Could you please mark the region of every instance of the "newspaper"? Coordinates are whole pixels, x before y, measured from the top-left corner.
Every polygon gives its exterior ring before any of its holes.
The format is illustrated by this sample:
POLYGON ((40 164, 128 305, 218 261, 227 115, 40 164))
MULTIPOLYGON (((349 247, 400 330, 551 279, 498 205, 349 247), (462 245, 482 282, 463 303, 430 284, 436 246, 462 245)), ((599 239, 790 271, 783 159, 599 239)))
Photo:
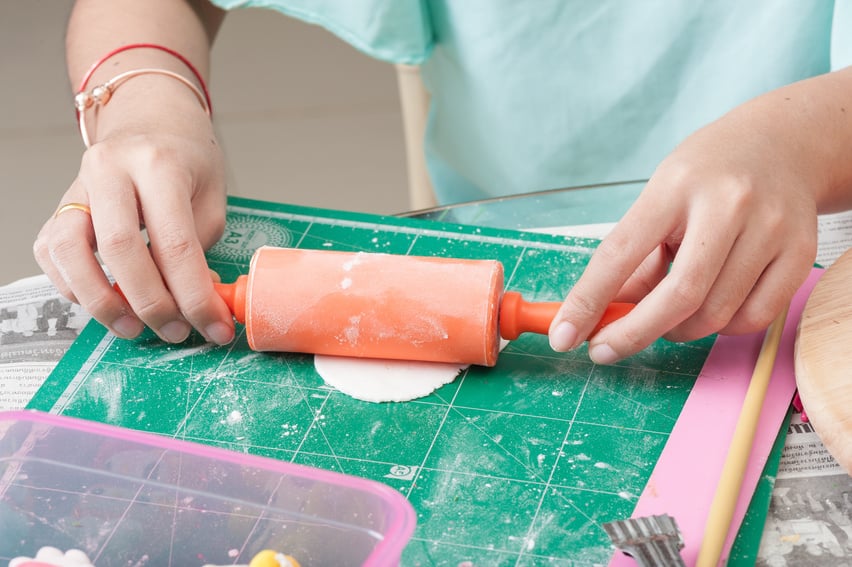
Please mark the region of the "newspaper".
POLYGON ((819 244, 816 262, 820 265, 827 268, 848 249, 852 247, 852 210, 834 214, 820 216, 818 224, 818 240, 819 244))
POLYGON ((0 411, 24 408, 91 318, 80 306, 64 298, 50 282, 46 276, 36 276, 18 281, 0 288, 0 411))
POLYGON ((835 567, 852 565, 852 478, 830 455, 809 423, 802 423, 801 414, 794 414, 788 430, 756 562, 758 567, 778 567, 808 565, 835 567))

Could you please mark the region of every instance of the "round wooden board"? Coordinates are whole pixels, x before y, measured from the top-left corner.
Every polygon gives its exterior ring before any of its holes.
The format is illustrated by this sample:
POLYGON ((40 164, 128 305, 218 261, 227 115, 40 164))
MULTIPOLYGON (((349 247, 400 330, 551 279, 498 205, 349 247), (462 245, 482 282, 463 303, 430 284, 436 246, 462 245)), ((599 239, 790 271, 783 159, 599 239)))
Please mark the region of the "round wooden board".
POLYGON ((852 475, 852 249, 849 249, 823 274, 806 303, 797 333, 795 353, 795 369, 800 398, 810 421, 826 447, 844 468, 852 475))

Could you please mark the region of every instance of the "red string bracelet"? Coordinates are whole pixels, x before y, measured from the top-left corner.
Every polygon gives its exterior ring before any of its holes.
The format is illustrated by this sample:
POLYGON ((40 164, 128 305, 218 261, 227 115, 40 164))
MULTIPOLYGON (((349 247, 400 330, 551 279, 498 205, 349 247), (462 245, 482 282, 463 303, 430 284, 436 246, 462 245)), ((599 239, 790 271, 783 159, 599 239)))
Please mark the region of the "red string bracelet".
MULTIPOLYGON (((89 80, 95 71, 105 62, 117 54, 128 50, 145 48, 156 49, 167 53, 181 61, 193 74, 199 82, 207 104, 207 108, 212 112, 212 104, 206 84, 202 76, 195 66, 185 57, 176 51, 172 49, 162 45, 150 43, 135 43, 119 47, 109 52, 93 64, 83 76, 78 92, 84 92, 89 80)), ((79 121, 79 110, 78 115, 79 121)))

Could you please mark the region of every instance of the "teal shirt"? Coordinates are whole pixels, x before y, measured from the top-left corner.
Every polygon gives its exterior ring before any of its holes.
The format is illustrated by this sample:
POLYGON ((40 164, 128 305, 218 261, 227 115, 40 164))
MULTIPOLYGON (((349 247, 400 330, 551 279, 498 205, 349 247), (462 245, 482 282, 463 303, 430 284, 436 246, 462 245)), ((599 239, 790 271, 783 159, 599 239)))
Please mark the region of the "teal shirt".
POLYGON ((425 143, 428 170, 440 203, 451 203, 568 186, 648 178, 659 162, 689 134, 747 100, 775 88, 852 63, 852 0, 679 1, 667 0, 536 0, 532 2, 505 0, 215 0, 221 7, 264 6, 324 27, 367 54, 387 62, 420 65, 431 103, 425 143))

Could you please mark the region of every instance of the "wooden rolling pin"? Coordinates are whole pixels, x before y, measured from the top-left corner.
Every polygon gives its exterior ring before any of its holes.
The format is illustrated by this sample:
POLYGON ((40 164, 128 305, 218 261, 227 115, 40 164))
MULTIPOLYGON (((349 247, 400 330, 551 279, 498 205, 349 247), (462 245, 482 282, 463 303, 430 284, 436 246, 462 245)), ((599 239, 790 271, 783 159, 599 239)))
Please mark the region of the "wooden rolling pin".
MULTIPOLYGON (((517 293, 503 291, 503 265, 498 261, 262 247, 253 255, 248 273, 230 284, 214 284, 238 322, 245 324, 249 345, 253 350, 309 353, 356 357, 460 363, 494 366, 497 361, 500 337, 512 341, 525 332, 547 334, 551 322, 561 304, 557 302, 528 303, 517 293)), ((612 303, 594 331, 629 312, 634 304, 612 303)))

